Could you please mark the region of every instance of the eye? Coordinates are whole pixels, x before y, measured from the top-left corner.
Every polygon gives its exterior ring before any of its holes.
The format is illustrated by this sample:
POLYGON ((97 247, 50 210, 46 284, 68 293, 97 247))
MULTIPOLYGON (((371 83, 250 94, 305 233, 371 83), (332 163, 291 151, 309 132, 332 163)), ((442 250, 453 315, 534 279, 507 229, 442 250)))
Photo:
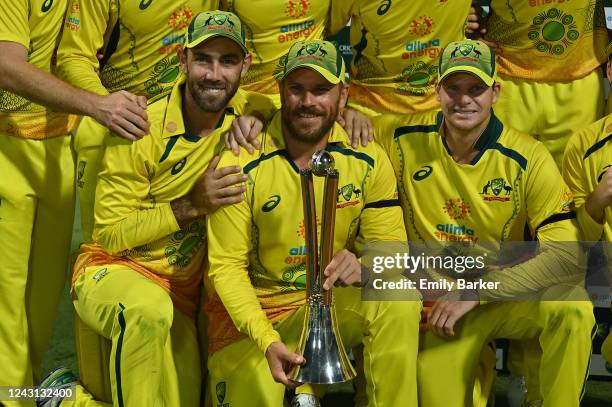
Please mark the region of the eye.
POLYGON ((226 57, 222 57, 221 62, 222 64, 227 65, 237 65, 239 62, 238 58, 233 56, 224 56, 226 57))

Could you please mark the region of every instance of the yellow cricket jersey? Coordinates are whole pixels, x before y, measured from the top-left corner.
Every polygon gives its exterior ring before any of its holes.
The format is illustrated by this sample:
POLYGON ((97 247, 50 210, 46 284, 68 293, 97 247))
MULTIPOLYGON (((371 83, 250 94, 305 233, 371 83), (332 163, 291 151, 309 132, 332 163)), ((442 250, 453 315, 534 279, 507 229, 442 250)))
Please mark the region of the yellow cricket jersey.
POLYGON ((204 172, 212 158, 223 149, 224 143, 221 135, 228 130, 234 118, 248 106, 260 111, 271 112, 273 108, 266 97, 239 90, 228 106, 215 131, 203 138, 187 134, 183 121, 181 88, 185 79, 182 75, 170 95, 149 105, 148 113, 151 124, 150 134, 137 142, 130 142, 118 137, 109 138, 96 193, 94 240, 109 253, 116 254, 146 269, 171 281, 186 281, 201 270, 206 248, 205 242, 206 228, 202 218, 180 229, 177 223, 170 205, 171 201, 186 195, 204 172))
MULTIPOLYGON (((415 242, 441 242, 442 247, 448 242, 464 242, 470 245, 486 244, 499 246, 503 241, 520 241, 524 239, 525 225, 529 227, 532 236, 536 236, 540 242, 579 241, 578 231, 573 221, 572 198, 551 156, 542 144, 527 135, 506 127, 493 115, 486 129, 478 140, 475 147, 481 151, 470 164, 459 164, 453 160, 445 141, 442 112, 434 111, 414 116, 384 115, 374 119, 375 136, 390 156, 399 184, 400 197, 409 240, 415 242)), ((563 274, 556 268, 551 268, 542 263, 551 259, 538 256, 511 268, 488 272, 484 277, 488 280, 501 282, 497 295, 511 295, 515 286, 519 285, 524 289, 536 290, 547 286, 547 282, 556 281, 563 274)), ((487 296, 493 293, 487 292, 480 295, 487 296)))
POLYGON ((612 164, 612 118, 612 114, 579 131, 569 139, 565 152, 563 164, 563 177, 574 194, 577 210, 577 220, 586 241, 597 241, 601 239, 612 242, 612 208, 608 207, 605 210, 605 224, 599 224, 587 213, 584 204, 589 195, 596 189, 606 171, 612 164))
POLYGON ((150 99, 164 96, 170 92, 180 72, 179 60, 175 52, 185 44, 187 29, 192 17, 200 11, 216 9, 217 0, 71 0, 58 53, 58 74, 70 83, 78 87, 100 94, 121 90, 126 90, 139 95, 143 95, 150 99), (100 62, 96 57, 97 51, 102 51, 104 55, 100 62))
MULTIPOLYGON (((50 73, 55 71, 55 54, 62 26, 62 22, 66 11, 68 0, 15 0, 9 2, 5 2, 0 17, 0 41, 7 41, 21 44, 28 49, 28 61, 36 67, 50 73)), ((44 139, 67 135, 77 122, 77 116, 60 113, 39 105, 10 92, 0 89, 0 135, 8 135, 22 138, 35 139, 44 139)))
MULTIPOLYGON (((299 169, 288 156, 282 134, 280 113, 277 113, 262 138, 263 149, 254 156, 242 151, 239 158, 228 152, 222 156, 220 165, 241 165, 248 176, 246 198, 243 202, 220 209, 207 218, 209 243, 209 278, 215 293, 209 292, 209 301, 217 304, 207 304, 209 322, 209 338, 213 351, 235 339, 236 328, 251 338, 263 352, 274 341, 281 340, 272 325, 292 313, 305 302, 306 271, 305 258, 306 253, 302 198, 299 169)), ((406 241, 406 236, 392 168, 383 150, 375 143, 352 150, 347 134, 337 123, 331 131, 327 148, 335 160, 335 167, 339 172, 339 181, 334 241, 334 254, 344 248, 353 249, 357 236, 367 241, 406 241)), ((313 177, 319 229, 323 196, 324 177, 313 177)))
POLYGON ((351 74, 350 104, 361 105, 380 113, 413 113, 436 109, 438 105, 434 93, 434 84, 438 74, 438 59, 444 46, 449 42, 465 39, 465 25, 471 2, 467 0, 435 1, 427 0, 412 1, 368 0, 333 0, 329 33, 337 33, 351 18, 350 43, 353 48, 353 58, 351 74))
POLYGON ((584 77, 606 61, 607 55, 605 51, 608 41, 603 2, 594 0, 491 0, 492 13, 488 19, 486 39, 498 43, 502 50, 497 59, 499 73, 511 77, 550 82, 570 81, 584 77))
POLYGON ((280 1, 262 0, 220 0, 220 8, 234 13, 241 19, 246 31, 246 45, 253 58, 253 63, 248 73, 242 81, 242 86, 248 90, 269 94, 278 94, 278 89, 276 82, 272 77, 281 56, 287 53, 292 44, 298 41, 309 39, 322 39, 327 24, 330 0, 284 0, 280 1))

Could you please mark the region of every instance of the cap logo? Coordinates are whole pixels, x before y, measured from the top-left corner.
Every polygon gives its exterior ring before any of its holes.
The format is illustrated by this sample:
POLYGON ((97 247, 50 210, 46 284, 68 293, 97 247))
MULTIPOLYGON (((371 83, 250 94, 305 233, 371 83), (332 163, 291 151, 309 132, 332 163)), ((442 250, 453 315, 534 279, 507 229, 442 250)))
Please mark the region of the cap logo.
POLYGON ((214 15, 209 17, 205 23, 205 25, 209 25, 212 19, 215 23, 219 25, 224 25, 227 20, 227 16, 222 14, 216 14, 214 15))
POLYGON ((318 50, 319 52, 321 57, 325 57, 328 54, 323 47, 319 44, 313 43, 309 43, 311 44, 302 45, 302 47, 297 51, 296 56, 302 56, 304 51, 305 51, 309 54, 307 55, 311 55, 316 56, 314 55, 318 50))

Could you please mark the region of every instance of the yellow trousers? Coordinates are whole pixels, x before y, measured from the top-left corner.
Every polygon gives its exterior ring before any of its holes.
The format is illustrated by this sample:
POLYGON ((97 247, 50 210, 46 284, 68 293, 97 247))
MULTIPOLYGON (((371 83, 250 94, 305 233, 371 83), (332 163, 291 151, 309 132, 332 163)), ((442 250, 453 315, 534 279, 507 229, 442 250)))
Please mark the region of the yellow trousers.
MULTIPOLYGON (((74 208, 74 164, 68 136, 39 141, 22 139, 0 135, 0 364, 2 372, 0 376, 0 386, 32 386, 40 380, 40 366, 50 338, 55 321, 57 306, 67 277, 74 208)), ((15 403, 4 401, 5 406, 34 406, 34 402, 15 403)))
POLYGON ((498 100, 494 107, 495 113, 505 125, 529 134, 542 142, 552 154, 560 169, 567 140, 574 132, 596 121, 604 115, 604 94, 603 79, 601 70, 597 69, 582 79, 564 83, 554 83, 538 82, 501 76, 497 78, 501 86, 501 92, 498 100))
MULTIPOLYGON (((416 362, 421 301, 391 302, 361 301, 360 290, 355 288, 339 288, 334 290, 340 333, 345 346, 352 347, 363 343, 363 367, 366 384, 366 393, 369 406, 417 407, 416 362)), ((254 406, 279 407, 283 405, 284 385, 274 382, 265 357, 248 337, 225 347, 208 358, 209 375, 207 398, 212 398, 212 406, 250 407, 254 406)), ((289 349, 296 349, 300 336, 304 312, 302 308, 275 327, 289 349)))
POLYGON ((539 373, 540 389, 546 407, 579 407, 588 371, 591 349, 592 332, 595 323, 591 301, 580 301, 535 301, 492 303, 479 306, 464 316, 459 322, 455 338, 449 339, 441 338, 429 332, 421 337, 418 365, 419 402, 421 406, 436 407, 471 407, 473 396, 472 391, 481 350, 485 344, 496 338, 504 338, 520 340, 537 338, 542 351, 539 373))
MULTIPOLYGON (((157 407, 198 407, 201 387, 201 375, 197 334, 194 321, 174 308, 168 293, 154 282, 127 267, 112 265, 89 267, 74 283, 75 298, 74 304, 81 320, 98 333, 112 341, 109 369, 113 406, 137 407, 146 406, 157 407)), ((83 394, 73 405, 80 406, 99 405, 89 403, 87 394, 83 394)))

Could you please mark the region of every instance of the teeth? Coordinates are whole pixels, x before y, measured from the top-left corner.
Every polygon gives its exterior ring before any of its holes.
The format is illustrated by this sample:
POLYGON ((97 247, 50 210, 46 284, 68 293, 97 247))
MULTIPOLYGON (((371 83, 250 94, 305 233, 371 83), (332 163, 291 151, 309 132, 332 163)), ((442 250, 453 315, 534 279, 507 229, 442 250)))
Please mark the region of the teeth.
POLYGON ((309 118, 313 118, 317 116, 313 114, 309 114, 301 113, 299 115, 300 117, 309 118))

